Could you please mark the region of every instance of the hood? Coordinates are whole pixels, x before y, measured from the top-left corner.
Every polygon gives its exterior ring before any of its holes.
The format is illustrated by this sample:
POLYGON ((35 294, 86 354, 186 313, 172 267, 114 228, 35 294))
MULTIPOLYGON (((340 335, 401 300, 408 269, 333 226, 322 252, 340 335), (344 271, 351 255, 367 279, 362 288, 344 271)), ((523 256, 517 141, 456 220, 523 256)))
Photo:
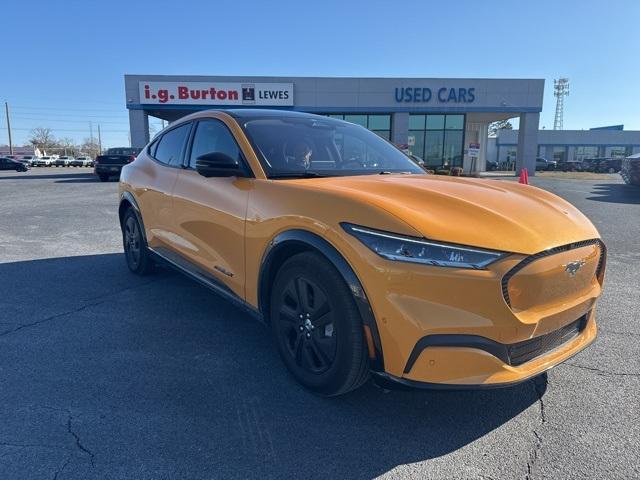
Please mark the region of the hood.
MULTIPOLYGON (((401 219, 421 235, 429 239, 524 254, 532 254, 554 247, 586 239, 599 238, 598 232, 589 220, 576 208, 556 195, 538 188, 509 181, 503 181, 430 175, 368 175, 361 176, 321 178, 308 181, 307 186, 339 192, 355 200, 374 205, 401 219)), ((377 225, 365 225, 373 228, 377 225)))

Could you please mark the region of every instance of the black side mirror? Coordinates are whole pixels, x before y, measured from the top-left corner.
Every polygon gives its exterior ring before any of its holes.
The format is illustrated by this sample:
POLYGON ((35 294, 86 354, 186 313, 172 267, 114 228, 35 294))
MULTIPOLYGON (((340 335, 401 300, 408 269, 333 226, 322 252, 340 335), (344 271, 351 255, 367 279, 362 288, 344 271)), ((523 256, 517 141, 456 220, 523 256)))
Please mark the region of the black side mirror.
POLYGON ((246 176, 244 170, 239 162, 223 152, 210 152, 197 157, 196 162, 196 171, 201 175, 205 177, 221 177, 242 176, 246 176))

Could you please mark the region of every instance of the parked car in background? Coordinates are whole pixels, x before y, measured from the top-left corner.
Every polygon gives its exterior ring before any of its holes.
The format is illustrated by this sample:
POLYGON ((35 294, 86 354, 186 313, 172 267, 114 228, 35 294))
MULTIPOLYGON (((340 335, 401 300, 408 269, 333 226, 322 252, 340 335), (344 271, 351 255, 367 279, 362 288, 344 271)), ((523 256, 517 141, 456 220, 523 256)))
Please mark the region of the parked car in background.
POLYGON ((571 161, 566 161, 558 162, 556 166, 556 170, 560 170, 564 172, 576 172, 583 171, 582 165, 582 161, 573 160, 569 160, 571 161))
POLYGON ((494 171, 498 170, 499 166, 498 162, 489 160, 487 160, 486 163, 486 171, 494 171))
POLYGON ((93 159, 91 157, 87 156, 80 156, 75 158, 74 165, 86 167, 93 167, 94 163, 93 159))
POLYGON ((65 167, 70 165, 70 163, 73 159, 73 157, 67 156, 59 156, 53 163, 54 166, 58 167, 62 166, 65 167))
POLYGON ((30 167, 26 164, 14 159, 6 157, 0 157, 0 170, 13 170, 17 172, 26 172, 30 167))
POLYGON ((21 157, 20 161, 31 166, 32 166, 33 162, 37 157, 33 155, 25 155, 21 157))
POLYGON ((106 154, 97 156, 94 162, 94 173, 98 176, 100 180, 104 182, 114 175, 119 177, 123 166, 134 161, 140 149, 134 148, 119 147, 107 149, 106 154))
POLYGON ((622 158, 602 158, 597 161, 594 167, 594 171, 600 173, 616 173, 621 171, 622 165, 622 158))
POLYGON ((555 170, 557 166, 557 161, 553 160, 549 160, 543 157, 537 157, 536 160, 536 165, 535 169, 538 170, 543 170, 547 171, 550 170, 555 170))
POLYGON ((51 157, 52 156, 41 156, 43 157, 38 157, 33 160, 32 162, 32 166, 36 166, 40 167, 47 166, 51 166, 54 160, 55 161, 56 160, 51 157))

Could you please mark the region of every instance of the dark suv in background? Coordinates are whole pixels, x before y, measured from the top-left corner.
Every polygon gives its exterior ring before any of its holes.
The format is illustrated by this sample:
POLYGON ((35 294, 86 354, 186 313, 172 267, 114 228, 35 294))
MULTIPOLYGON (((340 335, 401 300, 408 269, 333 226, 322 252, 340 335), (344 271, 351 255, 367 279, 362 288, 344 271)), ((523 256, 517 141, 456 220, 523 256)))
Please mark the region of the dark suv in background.
POLYGON ((600 158, 586 159, 582 162, 583 164, 583 170, 592 172, 601 173, 616 173, 620 171, 622 166, 622 158, 613 158, 607 157, 605 158, 600 158))
POLYGON ((140 150, 139 148, 121 147, 108 149, 104 155, 97 156, 94 162, 94 173, 98 176, 100 180, 104 182, 108 181, 110 177, 115 176, 119 177, 123 166, 134 161, 140 150))

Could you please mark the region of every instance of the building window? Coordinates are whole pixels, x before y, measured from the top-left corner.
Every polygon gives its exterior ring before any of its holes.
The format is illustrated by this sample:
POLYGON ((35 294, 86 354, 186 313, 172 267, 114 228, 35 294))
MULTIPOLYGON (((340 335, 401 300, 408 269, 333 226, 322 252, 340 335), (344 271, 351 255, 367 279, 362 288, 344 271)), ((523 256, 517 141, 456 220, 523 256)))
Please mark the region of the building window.
POLYGON ((610 156, 616 158, 627 157, 631 155, 632 153, 632 147, 626 146, 628 147, 622 146, 613 146, 611 147, 610 148, 610 156))
POLYGON ((567 147, 565 146, 554 146, 553 149, 553 159, 557 162, 566 162, 567 158, 567 147))
POLYGON ((422 158, 428 167, 443 167, 462 166, 464 127, 465 122, 464 115, 425 114, 411 114, 409 118, 409 148, 412 154, 422 158))
POLYGON ((598 146, 576 146, 574 151, 573 160, 581 162, 586 159, 591 159, 596 158, 600 156, 600 150, 598 146))
POLYGON ((344 120, 364 127, 389 141, 391 137, 391 115, 387 114, 370 114, 372 115, 364 114, 330 114, 329 117, 344 120))

